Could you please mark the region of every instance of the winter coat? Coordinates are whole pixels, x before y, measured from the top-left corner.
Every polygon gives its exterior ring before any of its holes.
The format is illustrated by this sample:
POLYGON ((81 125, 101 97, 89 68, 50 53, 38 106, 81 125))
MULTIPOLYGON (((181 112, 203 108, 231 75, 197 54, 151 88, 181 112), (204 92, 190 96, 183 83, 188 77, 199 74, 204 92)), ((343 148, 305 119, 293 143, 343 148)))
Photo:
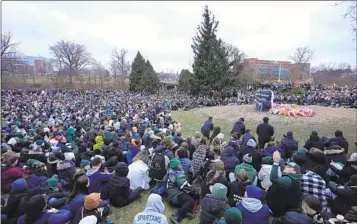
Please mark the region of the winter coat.
POLYGON ((102 146, 104 145, 104 141, 103 136, 96 136, 95 139, 96 144, 93 146, 93 150, 97 150, 97 149, 101 150, 102 146))
MULTIPOLYGON (((272 182, 270 180, 270 174, 272 169, 272 165, 264 164, 258 174, 258 179, 260 180, 260 184, 264 190, 265 190, 269 189, 272 184, 272 182)), ((278 177, 281 177, 281 171, 282 170, 278 169, 278 177)))
POLYGON ((350 180, 350 178, 353 174, 357 174, 357 169, 350 165, 352 164, 347 163, 342 169, 342 170, 337 169, 335 166, 330 166, 331 170, 335 172, 339 177, 337 182, 342 185, 346 183, 350 180))
POLYGON ((159 145, 159 146, 155 148, 153 152, 153 157, 155 153, 166 153, 164 154, 168 157, 169 161, 174 158, 175 158, 175 157, 172 151, 163 145, 159 145))
POLYGON ((76 214, 74 218, 71 223, 71 224, 75 224, 79 223, 82 219, 88 216, 94 215, 97 219, 97 224, 102 224, 104 222, 104 218, 102 217, 100 212, 96 209, 92 210, 88 210, 83 207, 85 206, 81 206, 76 212, 76 214))
POLYGON ((261 142, 268 142, 270 141, 272 136, 274 136, 274 130, 273 126, 272 126, 268 123, 262 123, 258 125, 257 128, 256 132, 258 136, 258 141, 261 142))
POLYGON ((245 134, 244 134, 242 138, 241 147, 242 147, 246 146, 248 141, 251 139, 252 139, 256 142, 257 142, 254 136, 249 132, 245 134))
POLYGON ((281 158, 291 158, 293 155, 298 149, 298 143, 294 138, 286 137, 285 137, 281 139, 279 147, 281 149, 282 153, 285 156, 281 158))
POLYGON ((193 154, 192 161, 192 165, 193 173, 194 175, 199 172, 201 166, 206 157, 206 153, 207 151, 204 145, 200 144, 193 154))
MULTIPOLYGON (((64 224, 68 222, 70 220, 71 214, 68 210, 62 209, 57 212, 58 213, 51 213, 46 211, 48 210, 44 210, 41 217, 35 222, 32 224, 64 224)), ((25 215, 22 215, 18 220, 17 224, 25 224, 25 215)))
POLYGON ((133 144, 129 144, 128 150, 126 156, 127 154, 127 158, 128 164, 131 164, 133 161, 133 159, 140 150, 137 146, 133 144))
POLYGON ((285 158, 285 155, 281 148, 280 148, 276 146, 270 146, 265 149, 264 150, 262 153, 262 157, 264 157, 268 156, 273 157, 273 153, 276 151, 277 151, 281 154, 281 158, 285 158))
POLYGON ((88 195, 84 194, 78 193, 80 194, 78 194, 73 198, 72 199, 72 200, 68 202, 69 211, 71 212, 73 218, 75 216, 77 211, 80 207, 84 205, 84 201, 86 196, 88 195))
POLYGON ((231 131, 231 133, 235 132, 240 134, 244 134, 245 132, 246 127, 245 126, 244 122, 240 121, 239 121, 235 122, 235 123, 231 131))
POLYGON ((309 217, 307 215, 303 214, 296 210, 294 210, 286 212, 284 216, 279 219, 278 224, 312 224, 313 220, 309 217))
POLYGON ((109 174, 100 172, 98 169, 94 168, 89 168, 86 173, 86 175, 89 179, 89 184, 88 189, 89 193, 103 193, 107 192, 108 182, 113 175, 114 174, 109 174))
POLYGON ((353 206, 357 206, 357 186, 339 186, 331 182, 329 185, 330 190, 337 196, 330 204, 333 212, 337 214, 345 215, 353 206))
POLYGON ((213 124, 211 120, 209 120, 205 121, 205 122, 201 129, 201 133, 205 136, 209 136, 211 130, 212 132, 213 128, 213 124))
POLYGON ((224 185, 228 188, 229 182, 226 178, 225 175, 221 174, 218 177, 212 180, 211 179, 209 183, 206 177, 206 180, 203 180, 202 185, 201 196, 204 197, 205 195, 210 193, 210 186, 212 186, 216 183, 220 183, 224 185))
POLYGON ((22 213, 23 214, 24 203, 26 200, 27 194, 27 190, 23 190, 25 191, 20 191, 16 192, 12 191, 9 196, 6 207, 3 208, 1 213, 7 215, 7 220, 18 219, 19 215, 20 217, 22 213))
POLYGON ((246 146, 242 148, 238 154, 238 157, 239 161, 243 161, 244 154, 245 155, 249 153, 252 155, 252 166, 253 166, 255 170, 260 170, 261 167, 262 157, 261 153, 256 149, 252 147, 248 146, 246 146))
POLYGON ((221 218, 223 216, 226 209, 231 208, 229 207, 227 198, 221 199, 215 198, 212 194, 208 194, 202 199, 201 204, 201 211, 200 224, 212 223, 217 219, 221 218))
POLYGON ((262 204, 260 200, 253 198, 243 198, 242 200, 236 207, 241 211, 243 220, 242 219, 242 223, 257 224, 269 224, 270 211, 268 206, 264 204, 265 205, 262 204))
POLYGON ((346 164, 347 157, 344 149, 337 145, 332 145, 334 146, 331 146, 324 151, 324 153, 326 156, 330 164, 331 161, 338 162, 343 163, 341 164, 346 164))
POLYGON ((130 188, 130 180, 126 177, 127 173, 117 173, 116 171, 115 175, 113 175, 109 181, 109 200, 112 205, 116 207, 121 207, 125 206, 130 203, 129 202, 129 196, 131 191, 130 188))
POLYGON ((342 136, 338 136, 340 137, 337 137, 329 139, 326 145, 327 148, 334 145, 337 145, 344 149, 346 154, 348 153, 349 145, 348 141, 342 136))
POLYGON ((229 205, 232 207, 235 207, 244 197, 246 190, 247 185, 248 187, 249 182, 247 183, 242 183, 237 180, 233 182, 231 182, 229 183, 227 196, 229 201, 229 205))
POLYGON ((1 190, 3 193, 7 193, 10 192, 12 184, 15 180, 20 178, 25 177, 25 173, 23 169, 19 167, 15 166, 9 166, 1 165, 1 190))
POLYGON ((179 158, 179 160, 183 169, 185 173, 185 175, 188 175, 191 171, 191 163, 192 163, 190 159, 186 158, 179 158))
POLYGON ((325 146, 325 144, 323 140, 317 136, 317 137, 310 136, 310 139, 307 140, 304 146, 304 148, 308 149, 309 150, 314 147, 320 149, 320 150, 324 150, 325 146))
POLYGON ((30 177, 29 182, 29 188, 33 188, 39 186, 43 187, 44 186, 45 186, 47 180, 47 176, 42 175, 37 176, 36 174, 32 174, 30 177))
POLYGON ((134 190, 135 189, 139 187, 146 190, 150 188, 149 181, 150 183, 149 170, 149 166, 141 160, 137 160, 128 166, 129 170, 129 172, 127 176, 130 180, 130 189, 134 190))
POLYGON ((223 152, 221 156, 221 160, 222 160, 224 164, 224 168, 226 172, 226 173, 230 174, 229 173, 234 171, 236 165, 238 165, 239 161, 237 157, 237 152, 233 147, 229 146, 228 146, 223 150, 223 152))

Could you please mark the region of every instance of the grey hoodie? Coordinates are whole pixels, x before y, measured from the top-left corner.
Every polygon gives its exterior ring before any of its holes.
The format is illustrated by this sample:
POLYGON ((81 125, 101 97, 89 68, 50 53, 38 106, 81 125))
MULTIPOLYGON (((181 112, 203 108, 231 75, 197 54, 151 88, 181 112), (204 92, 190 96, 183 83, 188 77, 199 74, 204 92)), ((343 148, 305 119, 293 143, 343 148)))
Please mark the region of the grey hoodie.
POLYGON ((162 201, 162 197, 160 195, 156 194, 151 194, 148 199, 146 205, 146 207, 144 211, 137 214, 134 219, 133 224, 168 224, 168 220, 164 214, 165 207, 162 201))

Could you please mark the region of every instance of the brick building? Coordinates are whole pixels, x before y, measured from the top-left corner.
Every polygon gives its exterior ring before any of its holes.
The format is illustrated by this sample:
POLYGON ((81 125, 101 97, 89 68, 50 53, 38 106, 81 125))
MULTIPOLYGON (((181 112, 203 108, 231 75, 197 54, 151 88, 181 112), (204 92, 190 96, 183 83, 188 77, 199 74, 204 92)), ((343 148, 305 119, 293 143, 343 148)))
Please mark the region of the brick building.
POLYGON ((45 61, 43 60, 34 60, 35 67, 35 71, 39 74, 44 74, 46 72, 45 61))
POLYGON ((310 75, 310 63, 303 65, 299 64, 295 64, 288 61, 282 61, 264 60, 256 58, 249 58, 244 61, 245 66, 248 66, 253 76, 258 79, 271 80, 275 80, 279 79, 289 81, 293 73, 301 73, 305 77, 310 75))

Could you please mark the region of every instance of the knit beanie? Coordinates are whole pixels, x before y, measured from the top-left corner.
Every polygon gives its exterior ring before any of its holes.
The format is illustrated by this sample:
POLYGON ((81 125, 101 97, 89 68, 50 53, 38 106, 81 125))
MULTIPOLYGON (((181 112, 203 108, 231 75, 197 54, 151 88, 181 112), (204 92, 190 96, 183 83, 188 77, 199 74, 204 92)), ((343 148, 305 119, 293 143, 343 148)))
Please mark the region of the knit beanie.
POLYGON ((80 165, 81 168, 83 168, 89 165, 90 165, 90 161, 88 160, 81 160, 80 165))
POLYGON ((56 159, 61 160, 65 160, 65 157, 63 153, 59 151, 57 152, 55 152, 54 155, 56 158, 56 159))
POLYGON ((357 186, 357 174, 355 174, 350 177, 351 185, 352 186, 357 186))
POLYGON ((249 185, 248 187, 247 185, 246 191, 248 198, 254 198, 259 200, 263 197, 264 191, 261 189, 255 186, 251 185, 249 185))
POLYGON ((216 184, 210 186, 210 188, 209 188, 213 196, 218 199, 222 199, 226 198, 227 192, 228 191, 226 186, 220 183, 216 183, 216 184))
POLYGON ((252 155, 249 153, 245 154, 243 157, 243 161, 250 164, 252 163, 252 155))
POLYGON ((224 219, 226 224, 241 224, 242 222, 242 214, 240 210, 237 208, 234 207, 227 209, 224 214, 224 219))
POLYGON ((93 210, 97 208, 98 208, 100 201, 100 197, 98 193, 92 193, 88 195, 85 198, 84 204, 84 208, 87 210, 93 210))
POLYGON ((58 183, 57 179, 52 177, 52 178, 47 179, 47 183, 50 188, 56 188, 58 183))
POLYGON ((23 178, 22 178, 15 180, 12 184, 12 191, 22 191, 26 189, 28 185, 27 184, 26 180, 23 178))
POLYGON ((315 136, 314 137, 318 136, 318 132, 314 130, 314 131, 311 132, 311 136, 315 136))
POLYGON ((299 165, 294 162, 290 162, 289 164, 288 162, 288 167, 293 168, 296 174, 301 174, 301 169, 299 165))
POLYGON ((247 143, 247 147, 248 146, 255 148, 257 144, 256 143, 253 139, 249 139, 247 143))
POLYGON ((36 145, 40 146, 44 144, 44 141, 42 140, 37 140, 36 143, 36 145))
POLYGON ((177 158, 175 158, 171 160, 168 165, 169 165, 169 168, 174 169, 178 167, 181 163, 180 162, 177 158))
POLYGON ((34 164, 39 162, 41 162, 35 159, 28 159, 26 164, 28 164, 26 165, 30 168, 32 168, 34 164))
POLYGON ((87 216, 82 219, 81 220, 79 223, 80 224, 96 224, 97 222, 98 221, 96 216, 92 215, 88 216, 87 216))
POLYGON ((124 162, 119 162, 116 167, 115 171, 116 175, 123 177, 126 177, 129 171, 127 164, 124 162))
POLYGON ((272 165, 274 162, 272 157, 271 156, 267 156, 262 158, 262 162, 263 164, 272 165))
POLYGON ((309 151, 305 148, 301 148, 297 150, 296 154, 300 155, 301 154, 305 154, 309 151))

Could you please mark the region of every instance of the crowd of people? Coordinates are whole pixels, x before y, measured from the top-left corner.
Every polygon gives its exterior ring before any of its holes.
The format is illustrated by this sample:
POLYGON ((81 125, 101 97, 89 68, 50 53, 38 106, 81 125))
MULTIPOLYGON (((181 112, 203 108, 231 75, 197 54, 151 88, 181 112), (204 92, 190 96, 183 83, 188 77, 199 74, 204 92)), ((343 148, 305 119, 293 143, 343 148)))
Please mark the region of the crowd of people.
POLYGON ((357 154, 338 129, 332 138, 322 137, 314 130, 304 144, 297 143, 291 130, 276 142, 274 129, 266 116, 254 132, 245 127, 244 118, 240 118, 233 126, 230 136, 224 136, 220 127, 215 125, 212 116, 205 122, 200 130, 189 136, 183 136, 180 123, 172 119, 169 109, 185 108, 186 101, 195 102, 194 98, 187 95, 174 94, 170 96, 127 93, 112 91, 29 91, 3 90, 2 94, 1 171, 1 218, 3 223, 33 224, 52 223, 58 224, 71 223, 75 224, 114 223, 111 217, 112 207, 125 207, 139 198, 144 191, 151 191, 144 210, 134 216, 133 224, 161 223, 180 223, 183 219, 198 217, 200 223, 252 224, 285 223, 318 223, 357 222, 357 154), (165 201, 178 209, 171 217, 164 216, 165 201))

